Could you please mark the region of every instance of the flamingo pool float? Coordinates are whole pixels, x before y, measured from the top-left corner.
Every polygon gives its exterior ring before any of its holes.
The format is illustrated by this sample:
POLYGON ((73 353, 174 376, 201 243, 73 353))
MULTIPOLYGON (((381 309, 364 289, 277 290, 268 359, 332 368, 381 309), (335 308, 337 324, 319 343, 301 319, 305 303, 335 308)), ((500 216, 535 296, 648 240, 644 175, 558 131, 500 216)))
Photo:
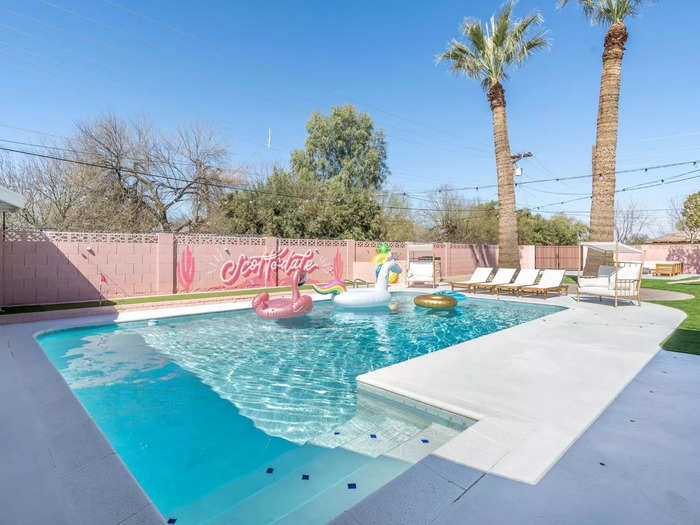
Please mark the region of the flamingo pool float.
POLYGON ((295 270, 291 276, 291 280, 292 298, 280 298, 270 299, 267 292, 260 293, 252 300, 252 305, 257 315, 262 318, 267 319, 282 319, 302 316, 310 312, 313 306, 313 302, 310 296, 301 296, 297 287, 305 282, 305 278, 300 270, 295 270))
POLYGON ((388 289, 388 284, 390 271, 398 274, 402 271, 396 260, 392 256, 386 262, 382 264, 374 287, 367 289, 353 289, 335 296, 333 300, 334 304, 339 306, 353 308, 363 308, 388 305, 391 299, 391 295, 388 289))

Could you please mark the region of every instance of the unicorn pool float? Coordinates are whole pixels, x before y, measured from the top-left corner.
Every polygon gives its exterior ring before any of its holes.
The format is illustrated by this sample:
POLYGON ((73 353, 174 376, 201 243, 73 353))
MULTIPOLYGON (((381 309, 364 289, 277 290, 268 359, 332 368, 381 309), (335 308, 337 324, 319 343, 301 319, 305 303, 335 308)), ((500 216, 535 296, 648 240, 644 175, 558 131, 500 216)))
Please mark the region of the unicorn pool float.
POLYGON ((324 294, 332 293, 334 305, 350 308, 363 308, 389 305, 391 297, 388 287, 390 282, 396 282, 402 270, 386 244, 382 243, 378 249, 379 253, 373 258, 373 262, 379 263, 376 273, 376 282, 373 288, 361 288, 348 290, 342 281, 335 279, 326 285, 322 286, 311 285, 317 293, 324 294))
POLYGON ((298 317, 305 315, 313 309, 313 302, 310 296, 304 296, 299 293, 299 287, 305 283, 306 275, 299 270, 294 270, 291 276, 291 280, 292 298, 280 298, 270 299, 267 292, 260 293, 252 300, 252 305, 257 315, 262 318, 267 319, 282 319, 298 317))

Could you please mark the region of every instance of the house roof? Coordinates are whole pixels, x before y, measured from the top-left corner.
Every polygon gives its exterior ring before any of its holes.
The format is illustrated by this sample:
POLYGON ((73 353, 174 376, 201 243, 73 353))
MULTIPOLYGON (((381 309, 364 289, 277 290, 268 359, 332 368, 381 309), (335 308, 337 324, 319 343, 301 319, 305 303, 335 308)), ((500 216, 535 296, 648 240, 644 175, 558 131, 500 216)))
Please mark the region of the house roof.
POLYGON ((15 211, 24 207, 25 200, 24 197, 20 194, 10 190, 4 187, 0 186, 0 212, 10 212, 15 211))
POLYGON ((677 232, 669 234, 650 240, 649 243, 669 244, 676 243, 690 243, 690 237, 688 233, 684 232, 677 232))

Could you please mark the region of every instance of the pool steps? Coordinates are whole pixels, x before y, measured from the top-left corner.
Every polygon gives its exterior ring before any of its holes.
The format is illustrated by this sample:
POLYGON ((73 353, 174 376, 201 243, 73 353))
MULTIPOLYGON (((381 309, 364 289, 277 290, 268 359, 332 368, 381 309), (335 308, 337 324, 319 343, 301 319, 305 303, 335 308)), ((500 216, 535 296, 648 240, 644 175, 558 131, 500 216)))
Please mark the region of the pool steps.
MULTIPOLYGON (((362 435, 355 434, 341 445, 329 448, 308 444, 284 454, 270 463, 274 473, 268 474, 262 469, 225 485, 190 505, 171 513, 178 523, 185 525, 199 523, 196 516, 207 515, 215 517, 205 522, 209 525, 233 523, 275 523, 279 520, 292 524, 294 519, 305 521, 312 516, 319 516, 312 521, 327 521, 395 477, 416 462, 456 435, 459 431, 430 422, 426 428, 414 428, 411 435, 398 440, 388 438, 380 439, 383 432, 377 431, 376 438, 371 438, 369 433, 362 429, 362 435), (356 489, 348 489, 348 483, 356 483, 356 489), (309 480, 302 480, 302 474, 309 474, 309 480)), ((340 434, 330 434, 336 438, 345 435, 341 429, 340 434)))

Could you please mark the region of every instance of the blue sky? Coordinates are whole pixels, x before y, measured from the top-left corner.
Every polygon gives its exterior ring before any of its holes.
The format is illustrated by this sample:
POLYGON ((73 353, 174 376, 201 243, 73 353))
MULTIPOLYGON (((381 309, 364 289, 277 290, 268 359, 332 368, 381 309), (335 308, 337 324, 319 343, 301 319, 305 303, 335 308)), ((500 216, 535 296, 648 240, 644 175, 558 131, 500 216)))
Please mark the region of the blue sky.
MULTIPOLYGON (((4 0, 0 6, 0 63, 2 67, 0 139, 35 141, 51 139, 15 128, 32 129, 63 136, 70 134, 75 123, 110 111, 126 118, 146 117, 163 129, 196 122, 215 126, 233 153, 230 165, 246 164, 255 169, 288 161, 290 149, 304 146, 305 122, 313 110, 329 111, 329 106, 350 103, 369 113, 388 137, 391 188, 421 193, 441 183, 456 186, 489 184, 495 181, 490 108, 477 82, 450 75, 445 64, 436 65, 434 58, 457 33, 464 16, 487 18, 500 3, 487 1, 236 2, 212 0, 198 2, 114 0, 4 0), (264 148, 269 127, 272 131, 272 149, 264 148)), ((557 11, 554 0, 522 0, 515 9, 518 16, 536 8, 543 12, 553 48, 534 57, 505 84, 512 151, 533 151, 536 158, 522 161, 523 179, 590 174, 590 151, 594 138, 604 28, 590 26, 573 0, 567 8, 557 11)), ((630 36, 623 65, 618 169, 700 159, 700 106, 695 97, 700 81, 697 26, 700 4, 691 0, 649 4, 628 25, 630 36)), ((529 185, 517 193, 518 207, 548 204, 590 192, 590 181, 529 185)), ((687 182, 620 195, 619 202, 636 201, 640 209, 668 209, 670 200, 700 189, 700 178, 687 182)), ((674 175, 693 168, 685 166, 663 170, 619 175, 618 188, 674 175)), ((563 209, 586 221, 587 200, 548 208, 548 212, 563 209)), ((650 231, 667 229, 665 211, 652 211, 650 231)), ((467 198, 494 198, 494 192, 463 192, 467 198)))

